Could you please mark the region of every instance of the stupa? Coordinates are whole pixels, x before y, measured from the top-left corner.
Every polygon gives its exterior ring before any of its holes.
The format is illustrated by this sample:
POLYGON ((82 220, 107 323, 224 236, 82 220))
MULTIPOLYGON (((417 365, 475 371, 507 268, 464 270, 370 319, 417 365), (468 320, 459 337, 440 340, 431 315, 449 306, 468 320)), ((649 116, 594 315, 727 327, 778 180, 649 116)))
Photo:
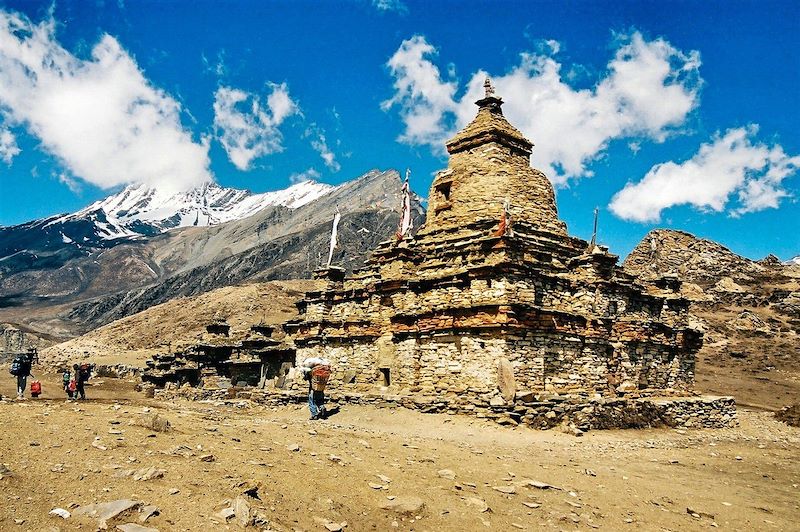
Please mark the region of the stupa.
POLYGON ((503 115, 502 102, 487 79, 485 97, 477 101, 478 111, 475 119, 445 144, 450 157, 447 169, 438 172, 429 191, 426 221, 416 234, 381 243, 364 268, 347 277, 342 269, 332 268, 320 272, 329 282, 324 290, 308 293, 298 304, 300 317, 284 326, 294 340, 298 362, 311 355, 331 359, 334 369, 330 386, 335 391, 366 390, 457 398, 471 396, 512 401, 521 394, 540 393, 600 396, 686 394, 693 389, 695 356, 702 344, 702 332, 690 325, 687 300, 680 296, 678 279, 656 279, 645 285, 617 265, 618 257, 593 243, 568 235, 565 223, 559 219, 552 185, 544 174, 529 165, 533 146, 503 115))
POLYGON ((487 79, 485 97, 477 101, 478 115, 446 144, 450 159, 447 169, 438 172, 429 191, 426 221, 414 237, 381 243, 364 268, 347 277, 337 268, 323 272, 329 281, 325 290, 309 293, 299 304, 301 317, 285 326, 297 346, 297 360, 318 355, 330 359, 340 374, 331 378, 334 385, 367 388, 377 385, 420 392, 484 393, 503 392, 511 380, 515 390, 616 394, 628 391, 689 390, 693 382, 695 356, 702 343, 702 333, 689 326, 688 301, 678 294, 679 281, 667 278, 647 288, 616 265, 618 257, 595 245, 568 235, 565 223, 559 219, 553 189, 545 174, 529 166, 533 144, 503 117, 502 103, 487 79))

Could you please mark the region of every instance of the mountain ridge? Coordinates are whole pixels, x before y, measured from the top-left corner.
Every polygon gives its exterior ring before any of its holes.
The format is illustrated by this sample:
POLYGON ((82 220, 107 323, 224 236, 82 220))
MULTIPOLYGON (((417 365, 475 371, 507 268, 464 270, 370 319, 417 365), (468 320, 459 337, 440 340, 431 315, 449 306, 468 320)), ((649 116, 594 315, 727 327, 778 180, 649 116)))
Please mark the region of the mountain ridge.
MULTIPOLYGON (((247 217, 214 225, 181 227, 138 238, 119 241, 113 245, 75 252, 77 245, 62 243, 42 254, 0 258, 0 316, 9 321, 47 332, 59 331, 63 338, 176 297, 199 294, 218 287, 255 280, 308 278, 326 257, 331 222, 337 210, 341 210, 340 235, 335 261, 349 269, 360 267, 373 248, 394 233, 399 219, 401 176, 396 170, 373 170, 329 190, 308 202, 268 206, 247 217)), ((419 225, 423 215, 418 196, 413 195, 415 225, 419 225)))
POLYGON ((174 229, 191 226, 211 226, 248 217, 265 208, 279 206, 298 208, 338 188, 314 181, 303 181, 281 190, 257 194, 246 190, 222 187, 214 183, 206 183, 187 192, 163 192, 145 185, 131 185, 119 192, 97 201, 73 213, 59 214, 11 226, 0 227, 0 273, 34 266, 38 262, 48 268, 81 255, 86 255, 97 249, 107 249, 126 242, 156 235, 174 229))

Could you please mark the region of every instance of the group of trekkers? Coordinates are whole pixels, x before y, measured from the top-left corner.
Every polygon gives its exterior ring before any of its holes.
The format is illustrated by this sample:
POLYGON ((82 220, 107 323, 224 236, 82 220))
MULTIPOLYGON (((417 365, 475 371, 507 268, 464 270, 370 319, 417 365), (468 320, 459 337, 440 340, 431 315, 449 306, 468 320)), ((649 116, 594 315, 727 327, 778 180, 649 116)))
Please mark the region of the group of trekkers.
MULTIPOLYGON (((40 381, 36 380, 31 372, 33 364, 38 363, 38 353, 35 347, 31 347, 24 353, 19 354, 13 359, 9 370, 12 375, 16 377, 17 391, 17 399, 24 399, 28 377, 34 378, 30 387, 31 397, 36 398, 42 393, 42 386, 40 381)), ((62 385, 68 399, 86 399, 85 390, 86 382, 91 378, 94 365, 87 363, 73 364, 72 373, 69 367, 63 368, 62 379, 62 385)))
MULTIPOLYGON (((329 414, 324 405, 325 401, 324 391, 331 374, 330 362, 322 358, 308 358, 303 363, 301 367, 304 379, 309 382, 308 399, 308 405, 312 420, 325 419, 329 414)), ((85 384, 91 378, 94 365, 87 363, 73 364, 71 372, 69 367, 62 368, 62 385, 68 399, 85 399, 85 384)), ((38 354, 35 348, 30 348, 27 352, 16 356, 13 360, 9 372, 17 378, 17 398, 23 400, 28 377, 34 377, 31 373, 32 365, 38 362, 38 354)), ((35 398, 41 394, 41 383, 38 379, 31 383, 31 396, 35 398)))
POLYGON ((64 369, 62 375, 62 384, 65 392, 69 399, 86 399, 85 392, 85 384, 91 377, 93 368, 92 364, 85 363, 81 364, 74 364, 72 374, 68 368, 64 369))

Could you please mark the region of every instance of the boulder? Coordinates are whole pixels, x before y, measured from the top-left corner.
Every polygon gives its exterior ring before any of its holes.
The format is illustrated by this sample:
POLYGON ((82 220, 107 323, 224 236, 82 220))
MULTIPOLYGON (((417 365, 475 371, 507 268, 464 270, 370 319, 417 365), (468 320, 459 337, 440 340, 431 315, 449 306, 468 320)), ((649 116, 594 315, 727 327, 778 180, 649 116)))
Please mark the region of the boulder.
POLYGON ((384 502, 381 506, 382 509, 390 511, 400 515, 416 515, 424 508, 425 504, 421 498, 414 496, 399 496, 392 500, 384 502))
POLYGON ((497 361, 498 387, 504 400, 507 402, 513 401, 516 391, 516 385, 512 363, 503 357, 497 361))
POLYGON ((117 524, 116 529, 122 532, 160 532, 156 528, 148 527, 133 523, 128 523, 124 524, 118 525, 117 524))
POLYGON ((79 507, 71 512, 75 516, 81 516, 97 518, 99 528, 107 527, 107 522, 132 513, 144 504, 140 501, 125 499, 121 499, 104 503, 91 504, 79 507))
POLYGON ((166 471, 162 469, 158 469, 154 466, 147 468, 143 468, 133 473, 133 480, 140 481, 146 481, 159 478, 163 478, 166 471))
POLYGON ((171 426, 170 422, 165 418, 156 413, 146 413, 141 415, 130 423, 132 424, 140 426, 156 432, 167 432, 170 430, 171 426))

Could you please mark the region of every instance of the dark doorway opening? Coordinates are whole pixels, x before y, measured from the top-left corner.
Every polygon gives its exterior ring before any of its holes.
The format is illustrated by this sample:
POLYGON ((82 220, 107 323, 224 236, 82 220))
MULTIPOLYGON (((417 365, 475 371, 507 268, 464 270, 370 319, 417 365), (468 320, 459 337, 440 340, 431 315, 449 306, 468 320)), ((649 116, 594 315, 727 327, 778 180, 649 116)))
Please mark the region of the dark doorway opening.
POLYGON ((380 370, 382 386, 388 387, 391 383, 390 369, 388 368, 380 368, 380 370))

